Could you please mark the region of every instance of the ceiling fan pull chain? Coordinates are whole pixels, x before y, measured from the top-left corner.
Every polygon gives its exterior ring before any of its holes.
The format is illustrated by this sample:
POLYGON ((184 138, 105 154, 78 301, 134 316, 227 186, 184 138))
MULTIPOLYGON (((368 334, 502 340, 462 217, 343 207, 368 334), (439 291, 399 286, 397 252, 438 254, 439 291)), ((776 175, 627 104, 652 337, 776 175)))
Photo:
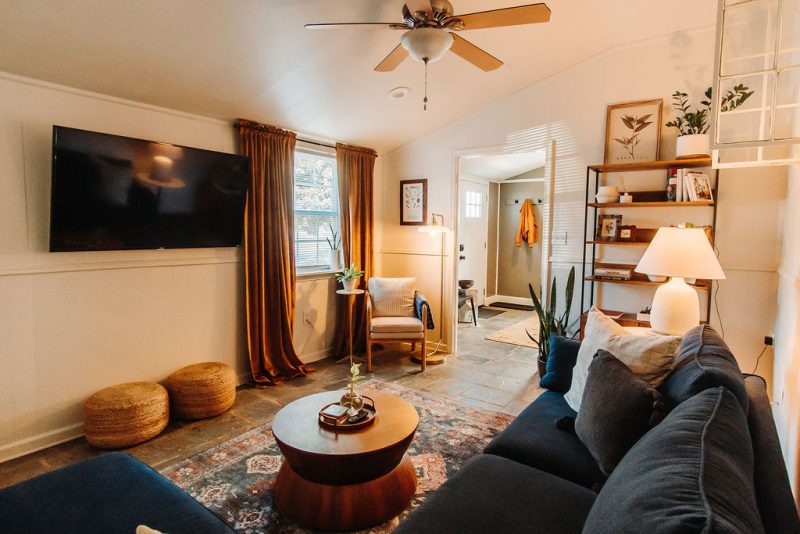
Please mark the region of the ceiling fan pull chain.
POLYGON ((424 97, 423 102, 424 103, 423 110, 426 111, 427 109, 427 104, 428 100, 427 93, 427 87, 428 65, 428 61, 424 59, 425 71, 424 93, 424 97))

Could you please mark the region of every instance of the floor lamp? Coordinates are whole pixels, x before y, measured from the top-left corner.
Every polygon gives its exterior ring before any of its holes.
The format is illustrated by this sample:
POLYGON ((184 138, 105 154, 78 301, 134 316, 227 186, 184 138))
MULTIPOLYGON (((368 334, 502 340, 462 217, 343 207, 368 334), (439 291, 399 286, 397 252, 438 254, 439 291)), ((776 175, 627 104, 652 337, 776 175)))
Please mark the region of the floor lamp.
MULTIPOLYGON (((439 322, 440 332, 440 338, 433 350, 426 356, 426 363, 434 365, 444 363, 446 359, 446 354, 437 354, 442 341, 444 300, 445 272, 445 234, 451 230, 444 225, 444 215, 433 213, 432 212, 429 225, 417 227, 419 232, 426 232, 432 235, 439 234, 441 239, 440 260, 441 275, 440 284, 440 318, 439 322)), ((423 332, 427 331, 425 325, 423 325, 423 332)))

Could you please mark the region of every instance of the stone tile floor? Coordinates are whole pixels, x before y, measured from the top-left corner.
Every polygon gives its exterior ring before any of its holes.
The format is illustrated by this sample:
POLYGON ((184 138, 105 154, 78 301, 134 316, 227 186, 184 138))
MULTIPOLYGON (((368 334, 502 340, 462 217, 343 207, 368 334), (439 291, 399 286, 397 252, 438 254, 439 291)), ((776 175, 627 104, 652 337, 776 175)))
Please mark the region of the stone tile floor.
MULTIPOLYGON (((516 415, 540 394, 534 349, 485 340, 485 336, 531 316, 531 312, 509 310, 489 319, 480 319, 477 327, 466 323, 459 324, 457 353, 450 355, 444 364, 430 367, 423 373, 408 357, 408 352, 391 346, 374 354, 373 377, 416 389, 430 391, 474 406, 516 415)), ((327 359, 313 364, 316 371, 305 377, 264 389, 257 389, 250 385, 244 385, 239 388, 235 405, 231 410, 216 418, 192 422, 172 421, 162 435, 126 451, 155 468, 189 456, 271 420, 280 407, 298 398, 320 391, 345 388, 346 366, 327 359)), ((40 474, 104 452, 90 446, 81 438, 0 464, 0 487, 8 486, 40 474)))

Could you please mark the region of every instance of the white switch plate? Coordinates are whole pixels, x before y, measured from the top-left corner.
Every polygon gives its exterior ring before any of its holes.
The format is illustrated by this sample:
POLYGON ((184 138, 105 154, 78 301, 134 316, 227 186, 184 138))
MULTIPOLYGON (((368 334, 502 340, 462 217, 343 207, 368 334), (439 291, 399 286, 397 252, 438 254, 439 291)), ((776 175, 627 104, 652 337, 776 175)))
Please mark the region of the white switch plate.
POLYGON ((553 244, 556 245, 566 245, 567 243, 567 232, 562 232, 558 233, 554 233, 553 236, 553 244))

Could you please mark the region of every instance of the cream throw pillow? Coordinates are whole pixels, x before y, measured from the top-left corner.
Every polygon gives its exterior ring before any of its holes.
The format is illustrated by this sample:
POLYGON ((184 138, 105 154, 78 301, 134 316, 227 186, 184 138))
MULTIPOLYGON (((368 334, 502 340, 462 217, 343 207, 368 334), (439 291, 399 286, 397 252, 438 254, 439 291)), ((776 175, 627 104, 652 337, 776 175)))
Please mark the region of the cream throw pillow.
POLYGON ((565 395, 565 400, 574 411, 579 411, 590 364, 598 350, 603 349, 609 352, 622 362, 636 375, 654 387, 658 387, 670 373, 681 338, 677 336, 667 336, 651 333, 633 334, 606 316, 595 307, 592 307, 588 315, 583 338, 578 354, 570 389, 565 395))
POLYGON ((377 317, 414 317, 414 299, 416 278, 369 278, 368 287, 372 303, 372 316, 377 317))

